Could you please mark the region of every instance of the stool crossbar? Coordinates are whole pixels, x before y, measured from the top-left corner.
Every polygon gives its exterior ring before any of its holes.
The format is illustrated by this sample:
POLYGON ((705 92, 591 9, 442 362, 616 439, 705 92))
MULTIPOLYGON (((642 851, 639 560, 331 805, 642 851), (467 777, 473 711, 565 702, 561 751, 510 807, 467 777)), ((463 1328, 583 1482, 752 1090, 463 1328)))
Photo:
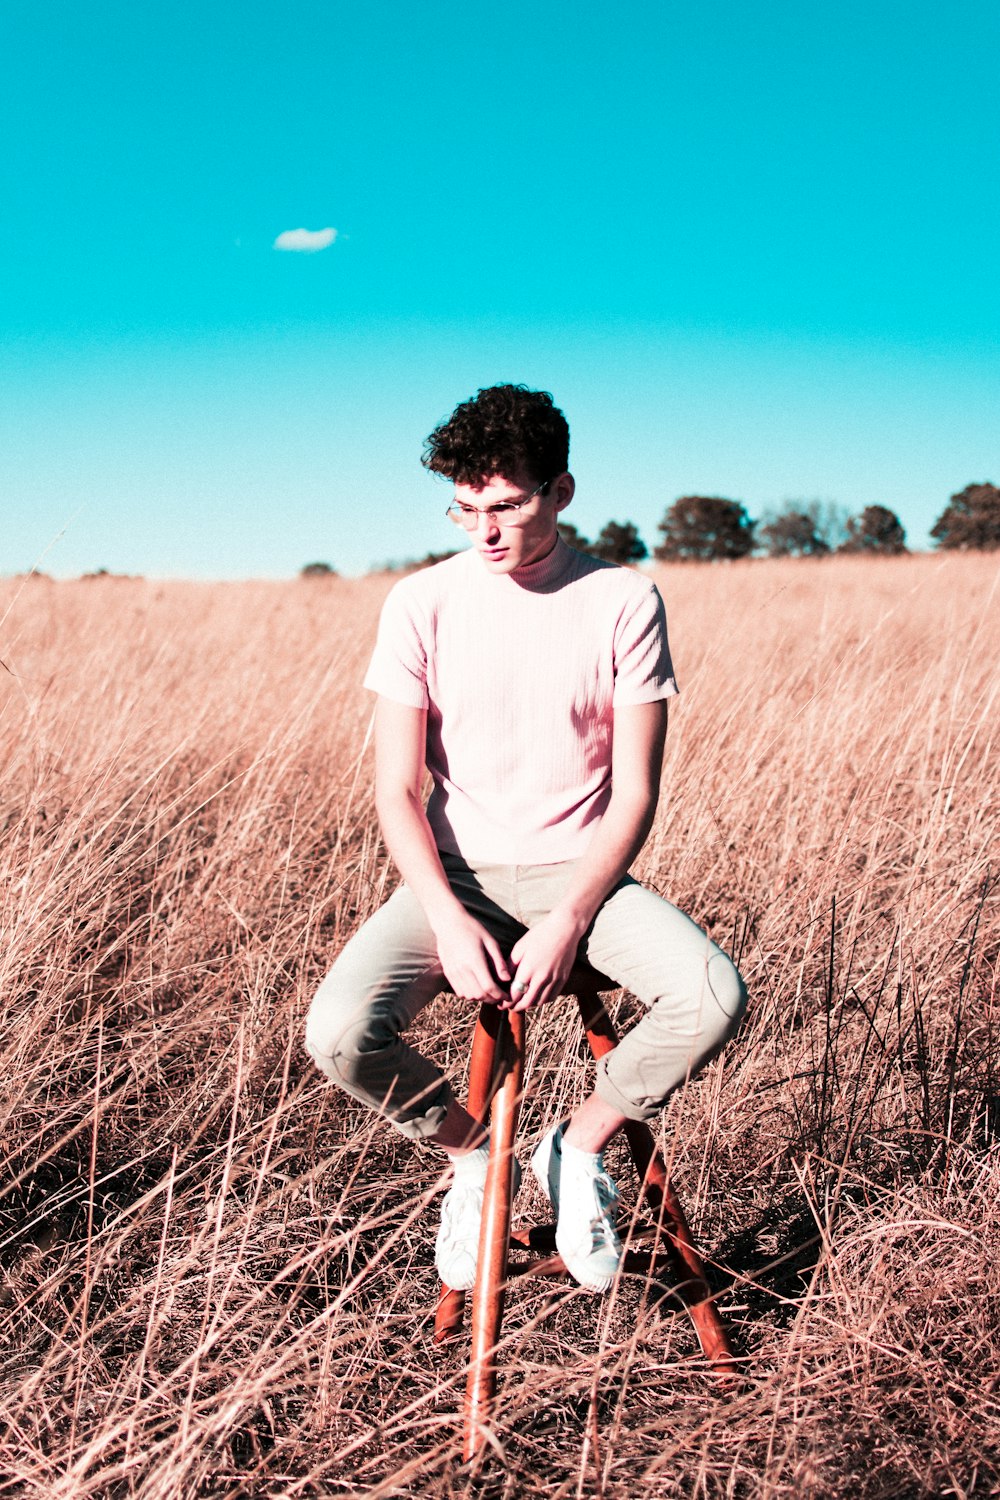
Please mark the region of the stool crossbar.
MULTIPOLYGON (((493 1410, 496 1385, 495 1355, 503 1317, 507 1281, 519 1275, 568 1275, 554 1244, 554 1226, 540 1226, 511 1233, 513 1153, 523 1087, 526 1024, 524 1012, 507 1012, 485 1002, 480 1008, 470 1060, 469 1114, 484 1122, 490 1113, 490 1145, 475 1287, 472 1293, 470 1361, 464 1408, 464 1458, 474 1459, 484 1446, 493 1410), (541 1252, 525 1263, 509 1264, 510 1248, 541 1252)), ((641 1122, 627 1121, 624 1131, 641 1184, 641 1195, 654 1220, 661 1254, 628 1251, 623 1269, 660 1275, 661 1266, 671 1274, 671 1291, 683 1300, 709 1368, 718 1379, 731 1385, 736 1368, 733 1348, 708 1286, 704 1266, 696 1248, 682 1208, 649 1128, 641 1122)), ((589 967, 575 967, 566 990, 576 995, 591 1053, 598 1059, 616 1046, 618 1037, 599 992, 615 988, 613 982, 589 967)), ((462 1329, 466 1293, 442 1286, 435 1319, 435 1343, 457 1339, 462 1329)))

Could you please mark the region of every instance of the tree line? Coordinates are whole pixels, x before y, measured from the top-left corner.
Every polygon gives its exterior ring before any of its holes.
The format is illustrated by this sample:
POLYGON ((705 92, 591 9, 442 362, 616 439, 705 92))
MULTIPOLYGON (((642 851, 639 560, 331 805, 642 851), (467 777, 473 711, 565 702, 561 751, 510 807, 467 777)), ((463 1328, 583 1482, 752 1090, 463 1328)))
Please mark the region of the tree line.
MULTIPOLYGON (((880 504, 867 505, 857 516, 846 515, 838 506, 816 502, 792 504, 779 513, 752 520, 743 503, 719 497, 687 496, 674 501, 658 524, 661 539, 651 554, 659 560, 708 560, 745 558, 756 552, 772 557, 819 556, 836 553, 894 555, 907 551, 905 529, 894 511, 880 504)), ((970 484, 953 496, 930 532, 937 546, 944 549, 988 550, 1000 547, 1000 489, 989 483, 970 484)), ((565 541, 576 549, 618 563, 636 563, 651 555, 634 522, 609 521, 592 542, 570 523, 560 523, 559 530, 565 541)))
MULTIPOLYGON (((819 556, 837 553, 892 555, 907 552, 905 530, 897 515, 890 508, 874 503, 852 517, 834 503, 790 503, 783 511, 752 520, 743 503, 719 497, 691 496, 679 498, 667 509, 657 528, 662 538, 651 553, 658 560, 709 560, 746 558, 756 552, 772 557, 819 556)), ((1000 548, 1000 489, 990 482, 970 484, 952 497, 930 532, 935 544, 941 549, 990 550, 1000 548)), ((633 522, 611 520, 592 541, 568 521, 558 524, 562 538, 577 550, 618 564, 632 564, 650 557, 650 551, 633 522)), ((337 576, 329 563, 308 563, 300 572, 305 577, 337 576)), ((401 565, 407 569, 423 568, 451 556, 450 552, 429 552, 424 558, 401 565)))

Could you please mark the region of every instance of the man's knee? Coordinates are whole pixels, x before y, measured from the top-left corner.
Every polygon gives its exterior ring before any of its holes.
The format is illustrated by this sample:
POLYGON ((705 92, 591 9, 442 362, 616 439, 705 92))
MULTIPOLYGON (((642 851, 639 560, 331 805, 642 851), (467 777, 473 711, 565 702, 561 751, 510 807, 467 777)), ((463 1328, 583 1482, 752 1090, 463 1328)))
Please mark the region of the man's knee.
POLYGON ((707 983, 718 1010, 714 1028, 718 1036, 717 1045, 721 1046, 735 1034, 743 1017, 747 1003, 748 993, 744 980, 732 960, 721 949, 716 949, 710 958, 707 967, 707 983))
POLYGON ((379 1059, 398 1042, 400 1031, 391 1014, 381 1007, 358 1004, 355 996, 341 993, 334 975, 330 975, 317 992, 307 1017, 305 1032, 306 1049, 323 1072, 336 1081, 356 1087, 379 1066, 379 1059))
POLYGON ((379 1036, 378 1031, 362 1020, 345 1026, 335 1031, 328 1028, 306 1026, 305 1047, 319 1068, 336 1082, 359 1088, 378 1065, 378 1057, 391 1043, 390 1039, 379 1036))
POLYGON ((704 951, 688 965, 681 963, 674 969, 671 988, 652 1004, 646 1015, 598 1065, 597 1093, 628 1119, 645 1120, 654 1117, 676 1089, 695 1076, 724 1047, 737 1030, 747 1004, 747 990, 739 971, 726 954, 714 947, 706 963, 704 951))
POLYGON ((671 988, 652 1006, 650 1034, 669 1052, 679 1040, 689 1047, 688 1060, 694 1071, 698 1071, 722 1049, 737 1032, 746 1007, 747 991, 741 975, 730 957, 713 944, 707 958, 704 951, 689 965, 679 964, 673 976, 671 988))
POLYGON ((398 1131, 415 1140, 436 1134, 445 1118, 453 1098, 448 1084, 433 1065, 408 1048, 401 1038, 407 1024, 405 1011, 390 995, 377 995, 359 1004, 354 986, 341 984, 341 976, 334 971, 319 989, 308 1014, 305 1031, 305 1048, 328 1079, 351 1096, 383 1114, 398 1131))
POLYGON ((692 944, 685 953, 675 955, 663 989, 651 1006, 656 1025, 668 1036, 686 1035, 696 1040, 700 1052, 712 1054, 736 1032, 746 1007, 747 991, 741 975, 733 962, 723 950, 710 942, 706 951, 704 940, 698 945, 692 944))

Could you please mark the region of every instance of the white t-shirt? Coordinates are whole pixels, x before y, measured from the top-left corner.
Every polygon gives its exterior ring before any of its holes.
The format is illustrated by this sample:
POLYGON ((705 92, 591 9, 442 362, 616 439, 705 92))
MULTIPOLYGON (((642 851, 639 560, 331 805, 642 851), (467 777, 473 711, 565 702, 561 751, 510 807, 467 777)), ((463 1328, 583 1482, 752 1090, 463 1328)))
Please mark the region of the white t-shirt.
POLYGON ((582 856, 609 801, 613 709, 663 699, 676 694, 662 600, 652 581, 637 572, 575 552, 561 541, 544 559, 509 574, 492 575, 472 549, 399 581, 386 598, 365 686, 395 702, 428 710, 426 762, 434 782, 427 813, 439 849, 478 863, 517 864, 554 863, 582 856))

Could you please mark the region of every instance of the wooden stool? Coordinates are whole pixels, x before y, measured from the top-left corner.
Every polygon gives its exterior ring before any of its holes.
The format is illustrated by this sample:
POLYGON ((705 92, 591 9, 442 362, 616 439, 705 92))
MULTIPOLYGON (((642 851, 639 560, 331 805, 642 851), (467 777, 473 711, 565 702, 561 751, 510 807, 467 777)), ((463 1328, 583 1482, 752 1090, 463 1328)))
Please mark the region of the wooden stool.
MULTIPOLYGON (((482 1450, 493 1411, 496 1382, 495 1350, 499 1340, 508 1275, 568 1275, 562 1260, 555 1252, 553 1225, 511 1233, 513 1152, 523 1085, 525 1032, 525 1013, 508 1012, 488 1003, 481 1006, 472 1046, 468 1108, 473 1117, 484 1122, 491 1104, 490 1147, 475 1286, 472 1293, 471 1350, 464 1413, 464 1458, 468 1462, 482 1450), (508 1267, 510 1246, 546 1252, 525 1263, 508 1267)), ((670 1289, 683 1298, 708 1365, 716 1376, 730 1385, 736 1370, 734 1351, 708 1286, 704 1270, 680 1204, 648 1126, 628 1120, 624 1129, 641 1184, 641 1195, 653 1212, 664 1241, 662 1256, 627 1252, 623 1268, 629 1271, 654 1271, 662 1261, 676 1282, 670 1289)), ((591 1053, 598 1059, 614 1048, 619 1040, 598 992, 615 988, 613 980, 579 964, 572 972, 566 991, 576 994, 591 1053)), ((459 1336, 462 1325, 466 1293, 443 1286, 436 1314, 434 1340, 439 1343, 459 1336)))

